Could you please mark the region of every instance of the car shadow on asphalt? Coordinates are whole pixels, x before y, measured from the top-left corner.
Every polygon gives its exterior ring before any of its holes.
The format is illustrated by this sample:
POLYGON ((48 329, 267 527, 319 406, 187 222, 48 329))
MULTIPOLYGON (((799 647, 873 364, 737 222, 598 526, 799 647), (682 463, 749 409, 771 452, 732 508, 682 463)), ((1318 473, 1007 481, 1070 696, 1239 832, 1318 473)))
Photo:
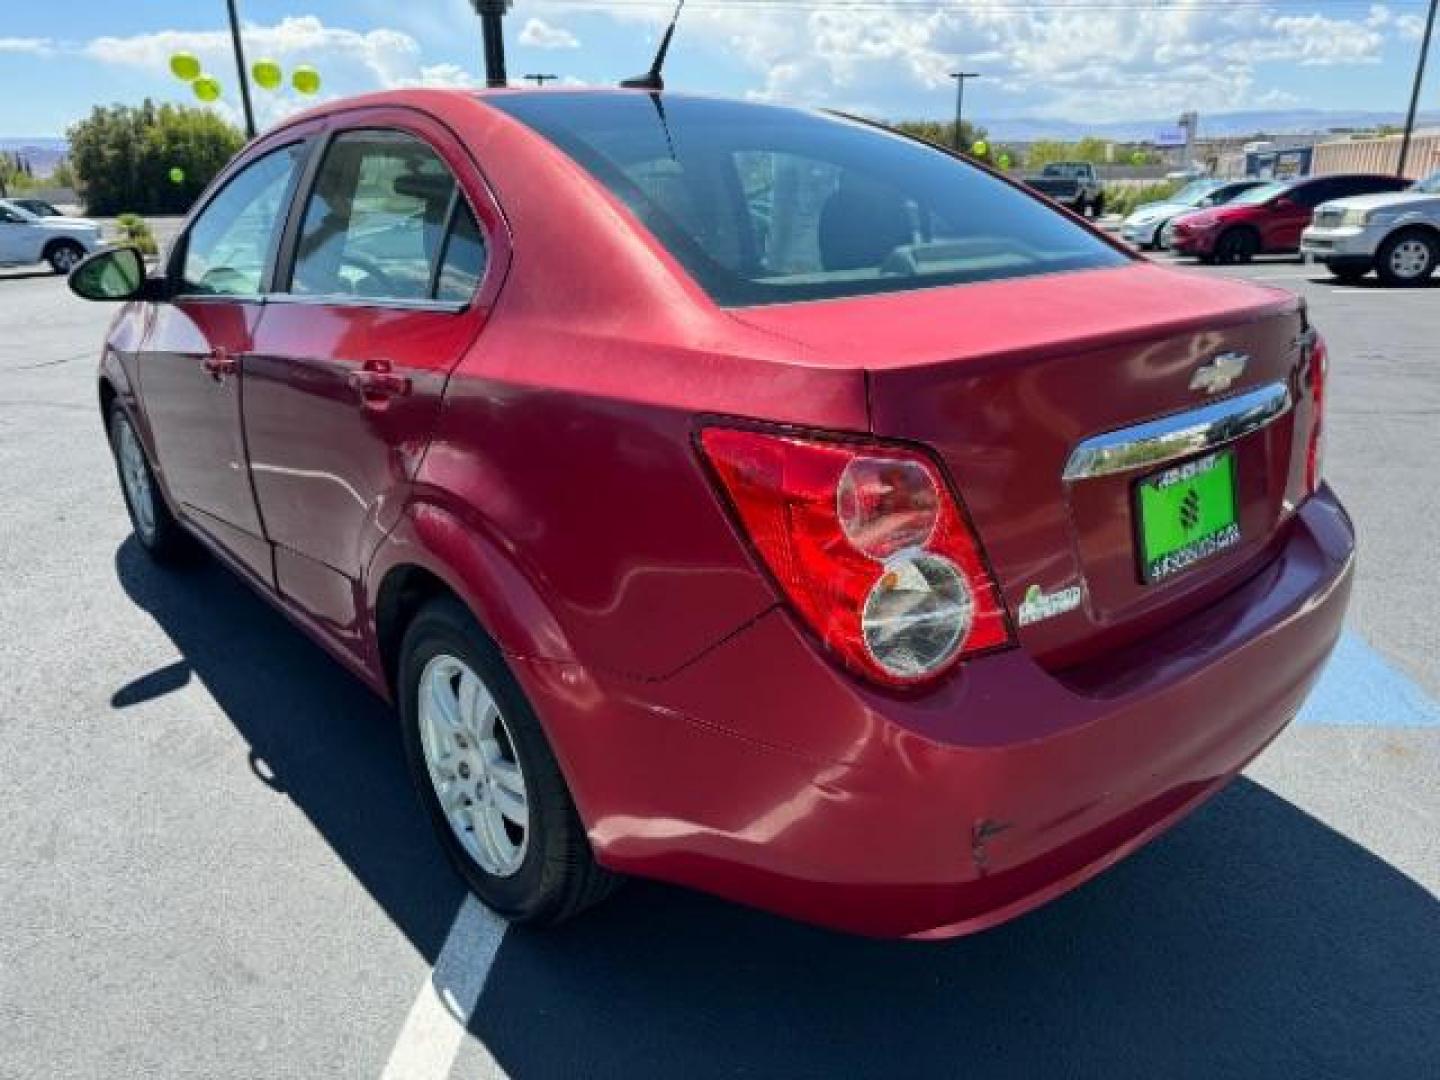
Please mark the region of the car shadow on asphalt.
POLYGON ((290 798, 423 956, 434 963, 465 893, 462 883, 446 861, 409 782, 397 720, 387 706, 228 570, 204 555, 176 568, 160 568, 149 559, 132 536, 116 551, 115 566, 120 583, 131 600, 148 612, 173 642, 182 659, 116 688, 111 704, 121 708, 176 689, 197 677, 250 747, 250 763, 257 780, 290 798))
MULTIPOLYGON (((1415 1076, 1435 1073, 1434 1003, 1440 999, 1440 901, 1407 877, 1269 790, 1242 778, 1173 831, 1089 884, 1032 914, 983 934, 944 943, 875 942, 818 930, 674 888, 634 881, 604 905, 562 928, 506 934, 470 1028, 514 1077, 905 1076, 1415 1076)), ((131 539, 117 553, 116 568, 127 594, 153 616, 250 746, 257 779, 287 793, 417 950, 433 964, 463 895, 409 786, 395 722, 388 708, 222 567, 207 559, 174 572, 154 568, 131 539)), ((173 664, 116 690, 122 704, 184 684, 173 664)))

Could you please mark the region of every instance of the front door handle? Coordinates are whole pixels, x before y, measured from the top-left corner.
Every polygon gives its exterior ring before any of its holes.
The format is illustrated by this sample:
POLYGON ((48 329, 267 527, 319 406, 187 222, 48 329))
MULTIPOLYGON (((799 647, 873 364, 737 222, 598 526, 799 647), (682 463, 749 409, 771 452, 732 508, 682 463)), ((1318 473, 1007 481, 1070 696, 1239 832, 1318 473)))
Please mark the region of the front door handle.
POLYGON ((227 350, 221 347, 216 347, 202 360, 202 365, 205 371, 217 382, 223 381, 225 376, 237 374, 238 368, 238 362, 227 350))
POLYGON ((393 373, 390 361, 368 361, 362 369, 352 372, 348 377, 349 386, 359 394, 362 407, 374 410, 386 408, 391 399, 410 395, 412 388, 412 381, 409 377, 393 373))

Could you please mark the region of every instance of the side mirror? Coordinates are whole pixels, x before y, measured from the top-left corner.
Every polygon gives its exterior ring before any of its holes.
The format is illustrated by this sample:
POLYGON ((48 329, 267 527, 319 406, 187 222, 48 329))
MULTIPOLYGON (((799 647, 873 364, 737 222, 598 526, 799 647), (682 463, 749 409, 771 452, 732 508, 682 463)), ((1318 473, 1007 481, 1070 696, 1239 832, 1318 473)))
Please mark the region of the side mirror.
POLYGON ((68 281, 71 291, 82 299, 106 302, 128 301, 142 297, 147 291, 146 269, 142 254, 134 247, 119 247, 94 254, 83 261, 71 272, 68 281))

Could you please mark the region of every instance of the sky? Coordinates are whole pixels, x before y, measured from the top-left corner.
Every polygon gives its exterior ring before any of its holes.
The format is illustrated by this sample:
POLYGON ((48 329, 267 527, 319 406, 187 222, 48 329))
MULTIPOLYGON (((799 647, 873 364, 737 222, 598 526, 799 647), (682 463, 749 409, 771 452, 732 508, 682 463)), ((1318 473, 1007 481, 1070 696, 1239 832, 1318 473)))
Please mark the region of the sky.
MULTIPOLYGON (((945 117, 953 112, 953 84, 946 75, 958 65, 984 75, 967 86, 967 119, 1045 117, 1078 122, 1170 118, 1189 108, 1205 112, 1287 109, 1404 111, 1423 25, 1424 0, 869 0, 690 0, 666 72, 671 88, 790 103, 842 108, 886 119, 945 117)), ((98 103, 135 103, 145 97, 193 103, 190 89, 168 73, 167 60, 177 50, 193 51, 224 86, 220 110, 238 117, 238 90, 223 0, 10 0, 0 7, 0 136, 57 136, 98 103)), ((325 80, 321 98, 407 85, 470 85, 480 80, 481 36, 470 0, 239 0, 249 56, 317 67, 325 80)), ((549 73, 575 83, 609 83, 646 69, 670 7, 667 0, 518 0, 505 21, 510 74, 549 73)), ((297 94, 258 93, 262 126, 301 106, 297 94)), ((1432 71, 1422 109, 1440 108, 1440 71, 1432 71)))

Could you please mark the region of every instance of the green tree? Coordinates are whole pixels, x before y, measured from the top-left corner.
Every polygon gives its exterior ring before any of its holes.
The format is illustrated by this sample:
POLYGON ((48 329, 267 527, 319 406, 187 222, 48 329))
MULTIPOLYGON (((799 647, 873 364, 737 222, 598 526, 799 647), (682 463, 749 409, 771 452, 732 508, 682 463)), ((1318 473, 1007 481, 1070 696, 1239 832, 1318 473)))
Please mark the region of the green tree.
POLYGON ((150 214, 182 214, 245 142, 239 130, 209 110, 156 104, 147 99, 141 106, 96 107, 88 118, 69 129, 70 163, 90 214, 116 214, 127 211, 150 214), (177 184, 170 179, 172 168, 183 170, 184 181, 177 184))
MULTIPOLYGON (((954 146, 955 121, 913 120, 899 122, 888 125, 899 131, 947 148, 954 146)), ((962 120, 960 145, 968 155, 977 141, 987 141, 987 132, 984 128, 962 120)))

